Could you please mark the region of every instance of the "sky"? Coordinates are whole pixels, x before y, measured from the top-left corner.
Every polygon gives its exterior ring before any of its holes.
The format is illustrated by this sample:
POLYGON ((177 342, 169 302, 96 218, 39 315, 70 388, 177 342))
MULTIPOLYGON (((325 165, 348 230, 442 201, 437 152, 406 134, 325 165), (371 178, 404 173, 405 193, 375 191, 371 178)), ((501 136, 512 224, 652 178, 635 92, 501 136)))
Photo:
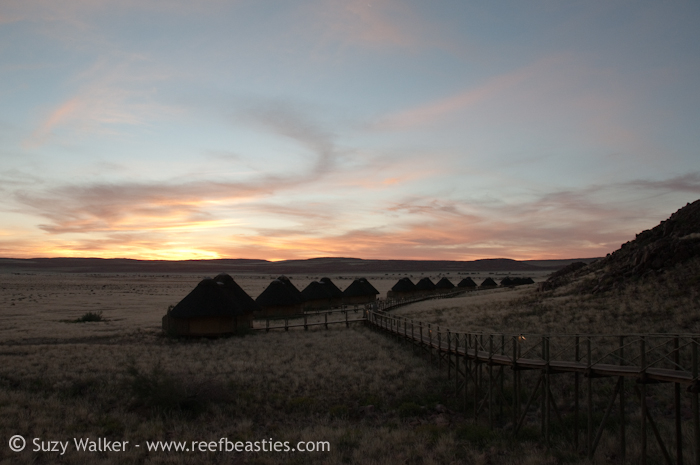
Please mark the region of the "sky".
POLYGON ((2 0, 0 12, 0 257, 84 257, 158 259, 254 258, 272 260, 336 257, 383 259, 471 260, 484 258, 557 259, 605 256, 700 195, 700 4, 694 1, 544 1, 384 0, 380 1, 154 0, 2 0))

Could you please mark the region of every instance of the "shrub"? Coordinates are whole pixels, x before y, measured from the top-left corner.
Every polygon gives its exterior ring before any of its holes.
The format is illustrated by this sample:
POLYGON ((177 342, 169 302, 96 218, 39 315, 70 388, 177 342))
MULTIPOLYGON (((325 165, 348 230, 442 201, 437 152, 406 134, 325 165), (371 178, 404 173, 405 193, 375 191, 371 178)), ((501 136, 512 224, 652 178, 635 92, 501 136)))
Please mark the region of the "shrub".
POLYGON ((94 322, 107 321, 102 317, 102 312, 87 312, 77 319, 73 321, 77 323, 90 322, 94 322))

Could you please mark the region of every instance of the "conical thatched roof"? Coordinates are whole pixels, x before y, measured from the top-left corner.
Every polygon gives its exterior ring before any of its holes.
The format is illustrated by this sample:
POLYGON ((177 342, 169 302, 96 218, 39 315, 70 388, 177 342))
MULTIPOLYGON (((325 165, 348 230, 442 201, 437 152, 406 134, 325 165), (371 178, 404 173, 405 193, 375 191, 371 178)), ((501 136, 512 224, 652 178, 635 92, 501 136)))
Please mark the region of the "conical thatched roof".
POLYGON ((330 288, 327 284, 317 281, 312 281, 304 290, 300 291, 305 301, 328 300, 333 298, 332 292, 330 288))
POLYGON ((487 278, 481 283, 481 287, 497 287, 498 285, 491 277, 487 278))
POLYGON ((297 295, 299 299, 303 302, 303 297, 301 293, 294 285, 289 278, 283 275, 276 278, 280 281, 286 286, 295 294, 297 295))
POLYGON ((231 276, 225 273, 221 273, 214 278, 217 284, 223 285, 224 289, 228 294, 231 297, 241 305, 247 308, 249 312, 251 312, 259 310, 259 306, 255 303, 254 299, 247 294, 235 281, 231 276))
POLYGON ((408 277, 404 277, 399 280, 391 289, 391 291, 398 292, 412 292, 416 290, 416 286, 408 277))
POLYGON ((501 285, 506 286, 516 286, 530 284, 534 284, 534 282, 531 278, 527 277, 517 277, 513 278, 507 277, 501 280, 501 285))
POLYGON ((437 284, 435 285, 436 289, 440 289, 447 290, 455 288, 454 284, 446 277, 443 277, 443 278, 439 280, 437 284))
POLYGON ((468 288, 477 287, 477 284, 470 277, 466 277, 459 282, 458 287, 466 287, 468 288))
POLYGON ((343 297, 352 297, 363 296, 376 295, 380 293, 364 278, 360 278, 353 281, 343 292, 343 297))
POLYGON ((248 314, 259 309, 258 305, 235 282, 229 275, 220 275, 213 279, 204 279, 167 314, 173 318, 184 318, 234 316, 248 314))
POLYGON ((432 291, 436 289, 436 288, 435 284, 431 281, 429 277, 423 277, 416 285, 416 290, 421 291, 432 291))
POLYGON ((359 278, 359 280, 368 291, 368 294, 378 295, 379 291, 365 278, 359 278))
POLYGON ((328 288, 332 294, 333 299, 334 298, 342 298, 343 294, 343 293, 328 277, 324 277, 320 279, 320 282, 328 286, 328 288))
POLYGON ((500 282, 500 283, 502 286, 506 286, 515 285, 514 280, 509 277, 504 277, 500 282))
POLYGON ((271 282, 269 286, 257 297, 256 302, 260 307, 289 306, 298 305, 304 302, 300 292, 287 280, 287 283, 278 278, 271 282))

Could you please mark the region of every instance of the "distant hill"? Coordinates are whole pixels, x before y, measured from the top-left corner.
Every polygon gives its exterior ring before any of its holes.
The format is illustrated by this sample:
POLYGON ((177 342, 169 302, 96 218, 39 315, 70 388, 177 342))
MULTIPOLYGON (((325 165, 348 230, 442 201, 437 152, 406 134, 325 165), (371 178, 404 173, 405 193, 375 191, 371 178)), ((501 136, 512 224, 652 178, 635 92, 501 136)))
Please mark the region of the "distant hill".
POLYGON ((355 274, 389 272, 514 272, 523 273, 547 270, 557 270, 570 263, 572 260, 548 260, 539 264, 500 258, 469 261, 407 260, 367 260, 352 258, 330 257, 302 260, 272 261, 250 259, 189 260, 181 261, 82 258, 47 258, 25 259, 0 258, 0 271, 9 272, 58 272, 81 273, 190 273, 217 274, 221 272, 233 273, 296 274, 349 273, 355 274))
POLYGON ((653 277, 671 271, 679 273, 678 279, 699 281, 700 277, 696 276, 698 266, 692 266, 700 261, 700 199, 676 211, 669 218, 650 230, 643 231, 636 235, 635 239, 624 244, 616 251, 590 265, 583 263, 574 263, 553 274, 543 286, 549 289, 559 287, 575 279, 582 279, 579 289, 595 293, 605 291, 645 277, 653 277))

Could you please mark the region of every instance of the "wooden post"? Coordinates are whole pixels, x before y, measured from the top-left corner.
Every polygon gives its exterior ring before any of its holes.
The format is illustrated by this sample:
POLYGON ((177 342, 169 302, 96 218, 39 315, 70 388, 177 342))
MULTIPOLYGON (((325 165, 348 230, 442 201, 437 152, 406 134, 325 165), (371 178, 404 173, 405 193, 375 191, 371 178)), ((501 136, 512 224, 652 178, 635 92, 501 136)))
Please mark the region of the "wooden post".
MULTIPOLYGON (((579 397, 580 375, 577 371, 574 376, 574 383, 575 381, 574 390, 574 447, 577 452, 579 451, 579 397)), ((575 361, 578 362, 580 361, 580 354, 579 337, 578 334, 575 338, 575 361)))
POLYGON ((647 414, 646 391, 646 378, 645 374, 646 366, 646 358, 645 337, 640 335, 640 359, 641 393, 640 397, 641 405, 641 444, 642 454, 641 461, 642 465, 646 465, 647 447, 647 441, 646 426, 647 414))
POLYGON ((587 451, 588 459, 592 461, 593 455, 592 447, 593 433, 593 420, 592 391, 592 362, 591 341, 591 337, 590 335, 586 337, 587 361, 588 365, 587 374, 587 451))
POLYGON ((549 337, 544 337, 544 352, 546 365, 545 366, 545 384, 546 384, 544 409, 545 423, 545 439, 548 446, 550 445, 550 435, 551 407, 551 403, 550 374, 549 365, 550 361, 549 354, 549 337))
POLYGON ((700 415, 698 401, 698 345, 700 342, 700 338, 693 337, 691 342, 692 364, 692 368, 693 384, 691 390, 691 406, 693 418, 694 430, 694 441, 696 465, 700 465, 700 415))
POLYGON ((429 339, 428 343, 429 353, 429 358, 432 365, 433 362, 433 357, 432 338, 432 332, 431 325, 432 324, 428 323, 429 339))
POLYGON ((414 327, 414 323, 412 319, 411 321, 411 343, 414 354, 415 352, 415 346, 416 346, 415 342, 414 327))
POLYGON ((493 353, 493 337, 492 333, 489 337, 489 359, 488 363, 489 383, 488 405, 489 411, 489 425, 492 430, 494 426, 493 405, 493 365, 492 361, 493 353))
POLYGON ((266 332, 269 332, 269 318, 266 318, 266 332))
MULTIPOLYGON (((675 422, 676 444, 676 465, 683 465, 682 444, 682 430, 681 407, 680 383, 674 383, 674 410, 675 422)), ((674 346, 674 354, 673 361, 674 359, 675 370, 679 370, 680 357, 679 354, 679 335, 673 338, 674 346)))
POLYGON ((324 313, 325 323, 325 329, 328 329, 328 313, 324 313))
POLYGON ((448 376, 448 380, 451 379, 451 333, 448 329, 447 338, 447 364, 448 376))
MULTIPOLYGON (((624 463, 626 456, 626 443, 625 420, 626 422, 625 413, 625 380, 623 376, 619 377, 620 390, 619 394, 620 398, 619 412, 620 418, 620 457, 622 462, 624 463)), ((619 356, 620 360, 619 362, 620 366, 624 366, 624 336, 620 336, 619 341, 619 356)))
POLYGON ((478 419, 478 399, 480 387, 480 379, 479 375, 481 370, 480 366, 480 362, 478 358, 479 346, 478 342, 479 340, 475 334, 474 336, 474 357, 473 361, 474 373, 474 381, 475 379, 473 397, 474 419, 475 424, 478 419))
MULTIPOLYGON (((541 385, 540 406, 541 422, 541 434, 545 437, 545 441, 548 443, 547 427, 546 422, 546 413, 547 405, 546 403, 548 399, 546 391, 547 391, 548 383, 546 364, 544 370, 543 368, 542 374, 543 382, 541 385)), ((541 354, 542 360, 546 362, 546 337, 542 335, 541 340, 541 354)))
POLYGON ((284 325, 285 331, 288 331, 288 318, 285 318, 285 327, 284 325))
POLYGON ((346 328, 350 327, 349 326, 348 317, 348 313, 346 310, 345 315, 346 328))
POLYGON ((307 316, 305 312, 304 317, 304 330, 308 330, 307 320, 307 316))
POLYGON ((464 369, 465 373, 464 390, 464 406, 465 416, 467 411, 468 405, 468 383, 469 377, 471 373, 471 364, 468 353, 471 343, 471 335, 465 333, 465 358, 464 362, 465 364, 464 369))
POLYGON ((513 396, 512 400, 513 420, 513 431, 515 435, 515 428, 517 424, 519 415, 518 404, 519 390, 517 374, 517 358, 518 336, 513 336, 512 339, 513 343, 512 352, 512 359, 513 381, 513 396))
MULTIPOLYGON (((504 391, 504 367, 502 364, 499 368, 500 381, 499 390, 499 420, 502 421, 503 417, 504 401, 503 403, 504 391)), ((503 333, 501 336, 501 347, 500 354, 505 356, 505 336, 503 333)))
POLYGON ((459 396, 459 368, 458 370, 459 362, 459 333, 455 333, 455 397, 459 396))
POLYGON ((438 325, 437 330, 438 350, 437 349, 438 361, 438 368, 441 369, 442 365, 442 350, 441 335, 440 328, 438 325))
POLYGON ((419 329, 420 335, 419 333, 420 339, 420 347, 422 350, 423 344, 423 323, 421 322, 419 322, 419 329))

